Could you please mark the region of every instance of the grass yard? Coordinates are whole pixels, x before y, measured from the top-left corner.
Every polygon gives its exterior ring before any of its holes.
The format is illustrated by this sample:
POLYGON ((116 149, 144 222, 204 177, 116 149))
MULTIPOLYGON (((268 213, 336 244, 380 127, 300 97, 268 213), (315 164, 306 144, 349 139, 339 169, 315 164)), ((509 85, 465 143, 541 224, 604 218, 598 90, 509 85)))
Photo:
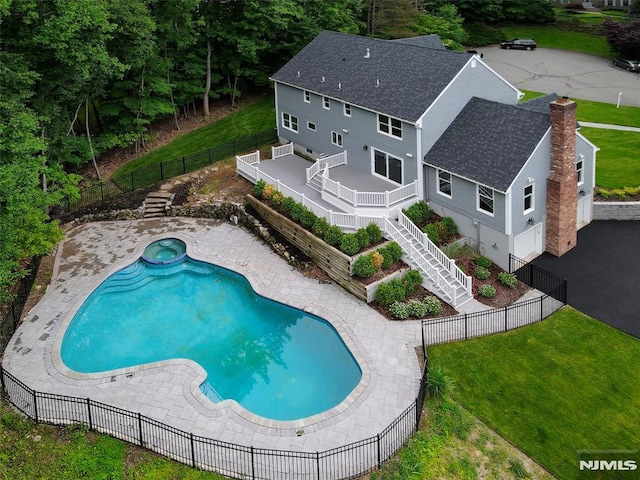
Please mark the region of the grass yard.
POLYGON ((95 433, 76 427, 60 428, 44 425, 37 425, 18 415, 3 402, 0 405, 0 479, 26 480, 55 478, 57 480, 75 480, 81 478, 118 480, 123 479, 174 480, 224 480, 222 476, 193 469, 150 452, 109 437, 95 433))
POLYGON ((249 136, 275 127, 275 108, 273 95, 268 95, 258 102, 243 108, 232 114, 218 121, 193 131, 178 138, 166 146, 153 151, 130 162, 121 167, 113 174, 113 178, 166 161, 177 159, 181 157, 204 151, 211 147, 249 136))
POLYGON ((597 154, 596 181, 597 186, 611 189, 640 186, 640 132, 631 132, 582 127, 580 132, 593 143, 601 148, 597 154))
POLYGON ((565 307, 543 322, 507 333, 428 348, 430 365, 443 365, 457 384, 452 397, 499 433, 562 479, 571 479, 577 476, 577 450, 637 449, 640 436, 640 377, 637 372, 640 364, 640 341, 614 329, 570 307, 565 307))
POLYGON ((503 27, 503 31, 508 38, 532 38, 536 40, 538 47, 562 49, 585 53, 595 55, 606 58, 613 58, 613 54, 604 36, 599 36, 576 32, 552 29, 548 27, 534 27, 518 26, 516 27, 503 27))

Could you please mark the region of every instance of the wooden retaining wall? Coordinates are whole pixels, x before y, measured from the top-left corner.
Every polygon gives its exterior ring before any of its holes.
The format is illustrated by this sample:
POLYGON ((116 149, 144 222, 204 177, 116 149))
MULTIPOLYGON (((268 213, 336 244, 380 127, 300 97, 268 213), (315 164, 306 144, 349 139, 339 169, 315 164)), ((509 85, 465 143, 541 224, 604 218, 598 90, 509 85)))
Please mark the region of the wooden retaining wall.
MULTIPOLYGON (((247 195, 246 201, 267 223, 329 275, 329 277, 359 299, 370 304, 372 300, 379 281, 366 286, 351 276, 353 262, 358 256, 351 257, 324 242, 324 241, 294 222, 269 207, 251 195, 247 195)), ((384 279, 384 281, 407 272, 404 270, 384 279)))

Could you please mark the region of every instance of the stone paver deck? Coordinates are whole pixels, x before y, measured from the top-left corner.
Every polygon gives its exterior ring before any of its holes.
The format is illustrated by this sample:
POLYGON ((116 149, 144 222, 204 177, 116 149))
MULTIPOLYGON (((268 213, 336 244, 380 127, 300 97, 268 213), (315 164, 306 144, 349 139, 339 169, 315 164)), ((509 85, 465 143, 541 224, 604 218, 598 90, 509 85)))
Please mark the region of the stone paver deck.
POLYGON ((324 284, 302 276, 261 242, 240 227, 212 220, 175 218, 93 223, 73 227, 58 247, 52 281, 44 296, 28 315, 13 337, 4 355, 3 368, 37 391, 92 399, 150 417, 182 430, 207 437, 246 446, 308 452, 323 451, 377 435, 393 421, 415 400, 419 386, 420 369, 415 349, 421 342, 420 321, 390 322, 334 284, 324 284), (363 371, 363 380, 345 402, 328 412, 299 422, 274 422, 254 416, 231 400, 214 404, 201 394, 198 387, 203 378, 203 370, 194 363, 186 360, 162 362, 107 374, 80 375, 67 369, 60 359, 59 348, 66 326, 87 296, 112 273, 134 262, 150 242, 169 236, 185 240, 190 257, 220 265, 243 274, 258 293, 319 315, 332 323, 359 362, 363 371), (305 430, 302 436, 295 435, 299 429, 305 430))

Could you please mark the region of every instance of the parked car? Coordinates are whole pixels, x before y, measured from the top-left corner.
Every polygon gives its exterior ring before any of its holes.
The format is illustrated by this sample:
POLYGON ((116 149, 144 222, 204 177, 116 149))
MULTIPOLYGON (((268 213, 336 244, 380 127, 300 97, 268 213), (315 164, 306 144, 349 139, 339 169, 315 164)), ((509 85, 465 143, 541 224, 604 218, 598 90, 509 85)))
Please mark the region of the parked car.
POLYGON ((530 50, 534 50, 537 46, 536 42, 532 39, 515 39, 499 43, 503 49, 517 49, 530 50))
POLYGON ((640 72, 640 62, 636 60, 620 59, 613 59, 613 65, 617 67, 622 68, 628 71, 640 72))

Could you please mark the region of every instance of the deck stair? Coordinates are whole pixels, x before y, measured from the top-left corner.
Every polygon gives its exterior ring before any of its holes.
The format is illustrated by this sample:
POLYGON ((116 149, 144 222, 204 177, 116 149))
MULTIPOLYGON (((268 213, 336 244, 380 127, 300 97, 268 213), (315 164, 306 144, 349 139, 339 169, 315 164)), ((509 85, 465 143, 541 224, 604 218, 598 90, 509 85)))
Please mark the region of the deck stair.
POLYGON ((307 184, 309 187, 319 192, 322 192, 322 174, 318 173, 318 174, 314 175, 307 184))
POLYGON ((400 211, 398 221, 387 219, 385 230, 388 235, 402 247, 405 261, 422 273, 425 287, 438 295, 453 306, 458 307, 473 298, 471 277, 465 274, 456 267, 454 262, 447 258, 442 251, 431 242, 400 211))
POLYGON ((162 217, 167 215, 167 210, 171 205, 174 198, 175 194, 166 191, 152 192, 145 199, 143 207, 144 209, 144 218, 162 217))

